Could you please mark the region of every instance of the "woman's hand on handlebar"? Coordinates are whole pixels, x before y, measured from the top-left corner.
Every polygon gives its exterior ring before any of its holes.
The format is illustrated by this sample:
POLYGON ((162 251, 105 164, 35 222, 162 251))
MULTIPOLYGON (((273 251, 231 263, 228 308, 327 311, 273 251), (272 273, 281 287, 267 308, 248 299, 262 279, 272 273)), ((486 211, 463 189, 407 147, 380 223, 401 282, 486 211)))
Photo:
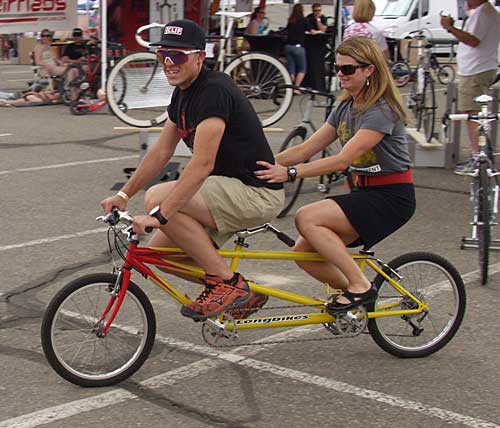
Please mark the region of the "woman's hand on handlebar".
POLYGON ((150 215, 139 215, 133 217, 133 221, 132 228, 133 226, 133 231, 137 234, 143 235, 151 232, 152 230, 160 227, 159 220, 154 217, 150 215))
POLYGON ((107 214, 115 207, 119 209, 121 211, 125 211, 125 210, 127 203, 123 198, 116 194, 101 201, 100 204, 103 209, 104 213, 107 214))
POLYGON ((267 181, 271 183, 280 183, 287 182, 289 178, 288 175, 288 168, 278 164, 272 164, 268 162, 264 161, 257 161, 256 163, 266 168, 265 169, 256 171, 254 173, 258 178, 267 181))

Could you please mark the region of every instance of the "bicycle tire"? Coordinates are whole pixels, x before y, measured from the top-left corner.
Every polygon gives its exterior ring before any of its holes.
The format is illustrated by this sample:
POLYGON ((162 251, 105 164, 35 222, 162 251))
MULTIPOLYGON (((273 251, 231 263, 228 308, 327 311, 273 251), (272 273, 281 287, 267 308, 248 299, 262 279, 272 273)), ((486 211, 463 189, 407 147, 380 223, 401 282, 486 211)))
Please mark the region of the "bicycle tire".
POLYGON ((71 114, 76 115, 86 115, 89 111, 89 105, 85 105, 78 99, 73 101, 70 104, 70 110, 71 114))
POLYGON ((130 281, 126 296, 112 325, 105 337, 98 337, 95 330, 99 318, 109 301, 105 296, 109 296, 110 289, 117 282, 117 275, 101 273, 84 276, 71 282, 59 291, 49 304, 43 318, 41 329, 41 340, 44 353, 50 365, 61 377, 70 382, 83 387, 101 387, 113 385, 126 379, 138 370, 148 357, 154 343, 156 328, 156 322, 154 312, 150 302, 145 294, 137 285, 130 281), (133 309, 137 310, 139 324, 135 327, 133 309), (121 342, 125 344, 123 351, 118 347, 121 342), (104 347, 104 352, 99 354, 100 347, 104 347), (89 304, 88 310, 81 310, 89 304), (105 365, 102 369, 97 364, 105 365), (83 349, 89 347, 88 353, 83 349), (95 296, 95 301, 90 300, 95 296), (70 343, 65 342, 66 338, 70 343))
POLYGON ((263 127, 270 126, 280 120, 287 112, 292 104, 293 94, 292 88, 286 88, 281 86, 292 84, 290 76, 286 68, 279 60, 272 56, 264 53, 255 52, 241 54, 232 60, 224 69, 224 73, 230 75, 240 89, 252 104, 261 122, 263 127))
MULTIPOLYGON (((277 217, 281 218, 287 215, 292 208, 300 194, 305 179, 301 178, 292 183, 288 182, 283 183, 285 192, 285 202, 283 208, 277 217)), ((307 131, 304 127, 297 127, 288 134, 281 146, 279 152, 281 152, 291 147, 296 146, 304 142, 307 131)))
POLYGON ((486 285, 488 280, 489 260, 489 250, 491 238, 491 227, 490 220, 491 212, 489 199, 490 191, 488 171, 487 172, 488 166, 487 162, 481 162, 479 168, 479 184, 477 194, 477 204, 478 208, 477 219, 477 231, 480 274, 480 279, 481 285, 486 285))
MULTIPOLYGON (((398 272, 402 277, 401 283, 407 291, 429 304, 428 312, 419 314, 370 318, 368 325, 370 334, 378 346, 385 351, 400 358, 414 358, 425 357, 442 349, 454 336, 460 327, 465 313, 466 303, 465 287, 461 276, 452 264, 442 257, 428 252, 415 252, 402 255, 389 262, 389 266, 398 272)), ((387 311, 405 309, 416 309, 416 304, 410 299, 401 295, 381 276, 377 275, 374 282, 378 289, 378 297, 373 306, 381 310, 385 307, 387 311)))
POLYGON ((437 72, 437 76, 438 80, 441 84, 447 84, 453 82, 455 79, 455 72, 454 68, 450 65, 443 65, 438 68, 437 72))
POLYGON ((126 56, 116 63, 110 71, 106 85, 106 96, 109 107, 113 114, 123 122, 131 126, 143 128, 159 126, 165 122, 168 117, 167 107, 170 103, 174 87, 169 84, 167 79, 163 72, 163 66, 158 62, 156 54, 149 52, 135 52, 126 56), (124 104, 128 108, 123 108, 124 104))
POLYGON ((424 135, 427 142, 429 142, 433 139, 435 125, 436 103, 435 97, 434 82, 429 75, 429 79, 427 76, 424 85, 424 91, 421 98, 421 102, 419 107, 418 122, 417 130, 421 131, 422 127, 424 135))
POLYGON ((411 74, 411 70, 407 62, 402 61, 398 61, 393 63, 390 69, 392 76, 397 87, 402 87, 406 86, 410 79, 411 74))

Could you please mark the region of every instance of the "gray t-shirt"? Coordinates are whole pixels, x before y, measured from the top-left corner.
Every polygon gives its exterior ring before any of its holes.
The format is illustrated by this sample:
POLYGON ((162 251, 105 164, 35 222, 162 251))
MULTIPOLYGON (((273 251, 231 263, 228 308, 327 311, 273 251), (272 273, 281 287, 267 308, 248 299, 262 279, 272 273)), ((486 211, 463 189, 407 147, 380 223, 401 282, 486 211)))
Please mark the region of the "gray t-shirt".
POLYGON ((340 103, 332 112, 326 121, 336 129, 337 135, 343 147, 355 134, 360 129, 365 129, 377 131, 385 134, 382 140, 372 149, 353 162, 350 169, 360 175, 381 175, 404 171, 410 168, 412 164, 409 155, 404 123, 398 119, 385 100, 381 100, 362 113, 355 114, 355 110, 352 107, 352 100, 347 100, 340 103))

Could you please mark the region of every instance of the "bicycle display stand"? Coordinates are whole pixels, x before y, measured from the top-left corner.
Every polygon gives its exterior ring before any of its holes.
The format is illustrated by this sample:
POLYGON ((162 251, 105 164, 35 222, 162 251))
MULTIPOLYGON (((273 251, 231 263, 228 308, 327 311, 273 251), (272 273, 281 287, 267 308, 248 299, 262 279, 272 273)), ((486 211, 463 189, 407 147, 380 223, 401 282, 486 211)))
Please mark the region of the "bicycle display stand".
MULTIPOLYGON (((448 141, 450 148, 446 156, 445 167, 450 169, 455 167, 456 163, 460 160, 461 121, 453 121, 450 126, 450 131, 448 141)), ((450 82, 447 87, 447 93, 446 112, 452 113, 456 113, 457 89, 457 82, 450 82)), ((489 95, 493 98, 491 105, 491 111, 498 112, 499 104, 499 94, 500 90, 497 86, 490 89, 489 95)), ((490 134, 489 136, 495 151, 497 147, 498 127, 497 122, 492 122, 490 126, 490 134)))

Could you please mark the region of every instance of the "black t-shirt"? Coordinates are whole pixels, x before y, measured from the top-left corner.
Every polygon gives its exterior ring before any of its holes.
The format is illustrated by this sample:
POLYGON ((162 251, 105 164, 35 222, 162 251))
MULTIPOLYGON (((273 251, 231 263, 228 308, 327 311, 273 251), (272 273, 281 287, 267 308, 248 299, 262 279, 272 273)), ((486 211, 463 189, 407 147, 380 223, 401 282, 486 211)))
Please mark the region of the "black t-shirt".
POLYGON ((264 187, 272 189, 282 189, 282 183, 269 183, 256 177, 253 171, 264 169, 255 162, 261 160, 275 164, 274 156, 265 136, 259 119, 251 104, 228 75, 203 67, 199 77, 185 90, 175 88, 168 110, 169 119, 176 124, 179 134, 188 147, 192 150, 197 126, 202 121, 211 117, 219 117, 223 119, 226 126, 217 155, 212 175, 224 176, 237 178, 246 184, 255 187, 264 187))
MULTIPOLYGON (((307 29, 310 30, 319 30, 318 26, 318 22, 314 15, 314 13, 310 13, 306 18, 307 22, 307 29)), ((323 25, 327 25, 327 18, 323 15, 320 16, 320 21, 323 25)))
POLYGON ((86 42, 84 42, 78 45, 73 42, 65 47, 63 55, 69 57, 69 59, 74 60, 80 59, 83 56, 87 54, 87 46, 86 42))
POLYGON ((301 18, 301 19, 295 22, 291 23, 289 22, 286 28, 287 32, 287 44, 294 45, 298 44, 302 45, 304 44, 305 32, 307 29, 307 22, 305 18, 301 18))

